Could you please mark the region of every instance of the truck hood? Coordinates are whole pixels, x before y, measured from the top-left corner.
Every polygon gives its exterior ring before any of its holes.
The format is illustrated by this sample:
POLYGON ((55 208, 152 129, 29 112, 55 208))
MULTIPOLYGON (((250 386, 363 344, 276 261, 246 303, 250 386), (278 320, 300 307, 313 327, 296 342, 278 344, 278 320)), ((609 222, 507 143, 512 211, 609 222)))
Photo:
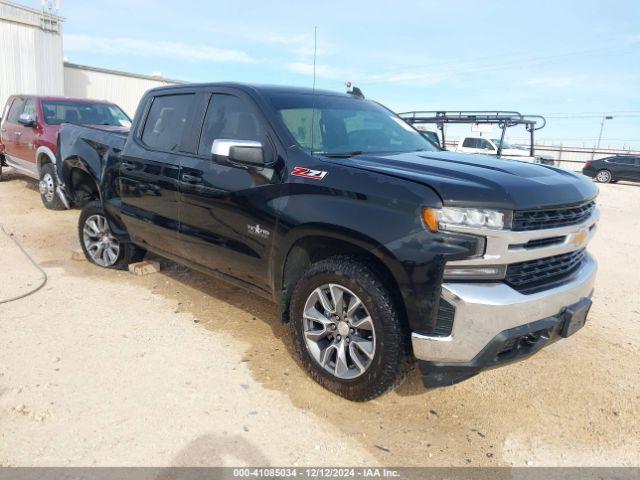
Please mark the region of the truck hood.
POLYGON ((487 208, 514 210, 548 207, 566 204, 578 203, 595 198, 598 192, 597 187, 586 177, 554 167, 512 160, 505 160, 483 155, 471 155, 443 151, 439 152, 421 152, 384 155, 360 155, 349 158, 339 159, 333 158, 328 160, 350 167, 381 173, 425 185, 436 191, 446 206, 481 206, 487 208))

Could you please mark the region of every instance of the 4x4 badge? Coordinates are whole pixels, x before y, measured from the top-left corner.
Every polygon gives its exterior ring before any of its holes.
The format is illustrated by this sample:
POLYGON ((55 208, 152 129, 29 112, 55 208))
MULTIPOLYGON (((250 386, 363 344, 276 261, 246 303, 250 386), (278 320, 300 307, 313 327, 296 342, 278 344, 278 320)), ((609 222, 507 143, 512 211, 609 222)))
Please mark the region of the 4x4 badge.
POLYGON ((270 231, 262 227, 258 224, 256 225, 247 225, 247 229, 248 233, 266 239, 270 237, 270 231))
POLYGON ((308 168, 296 166, 293 170, 291 174, 292 176, 296 176, 313 179, 320 180, 324 179, 328 172, 324 171, 317 170, 313 170, 308 168))

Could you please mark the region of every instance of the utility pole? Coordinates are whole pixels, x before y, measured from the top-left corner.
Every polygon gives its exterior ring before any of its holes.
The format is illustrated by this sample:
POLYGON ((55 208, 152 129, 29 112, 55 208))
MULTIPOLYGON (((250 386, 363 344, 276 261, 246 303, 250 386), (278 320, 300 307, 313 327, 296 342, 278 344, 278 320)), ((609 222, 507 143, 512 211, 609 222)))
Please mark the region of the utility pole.
POLYGON ((595 153, 595 149, 596 150, 600 148, 603 131, 604 124, 605 120, 609 120, 613 119, 613 116, 603 116, 601 122, 601 126, 597 143, 596 147, 592 153, 591 160, 594 160, 595 153))

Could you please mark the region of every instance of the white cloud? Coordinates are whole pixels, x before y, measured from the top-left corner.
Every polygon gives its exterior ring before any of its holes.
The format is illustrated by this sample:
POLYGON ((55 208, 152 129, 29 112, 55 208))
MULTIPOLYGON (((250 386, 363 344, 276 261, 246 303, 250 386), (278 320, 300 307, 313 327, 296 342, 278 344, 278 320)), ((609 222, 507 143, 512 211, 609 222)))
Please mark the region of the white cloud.
POLYGON ((177 42, 145 40, 122 37, 99 37, 84 35, 64 34, 64 49, 68 52, 80 52, 110 54, 123 54, 150 57, 172 58, 193 61, 248 63, 256 60, 246 53, 238 50, 225 49, 204 45, 195 45, 177 42))

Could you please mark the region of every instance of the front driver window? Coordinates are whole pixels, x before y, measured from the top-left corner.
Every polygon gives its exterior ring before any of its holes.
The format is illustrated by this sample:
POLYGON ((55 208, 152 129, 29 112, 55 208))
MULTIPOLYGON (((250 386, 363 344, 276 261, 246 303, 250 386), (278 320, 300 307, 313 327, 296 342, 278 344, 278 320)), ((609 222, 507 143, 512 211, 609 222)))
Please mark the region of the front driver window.
POLYGON ((265 144, 265 133, 259 118, 250 104, 238 97, 226 94, 213 94, 210 100, 203 127, 197 154, 209 157, 213 141, 217 139, 242 140, 252 140, 265 144))

